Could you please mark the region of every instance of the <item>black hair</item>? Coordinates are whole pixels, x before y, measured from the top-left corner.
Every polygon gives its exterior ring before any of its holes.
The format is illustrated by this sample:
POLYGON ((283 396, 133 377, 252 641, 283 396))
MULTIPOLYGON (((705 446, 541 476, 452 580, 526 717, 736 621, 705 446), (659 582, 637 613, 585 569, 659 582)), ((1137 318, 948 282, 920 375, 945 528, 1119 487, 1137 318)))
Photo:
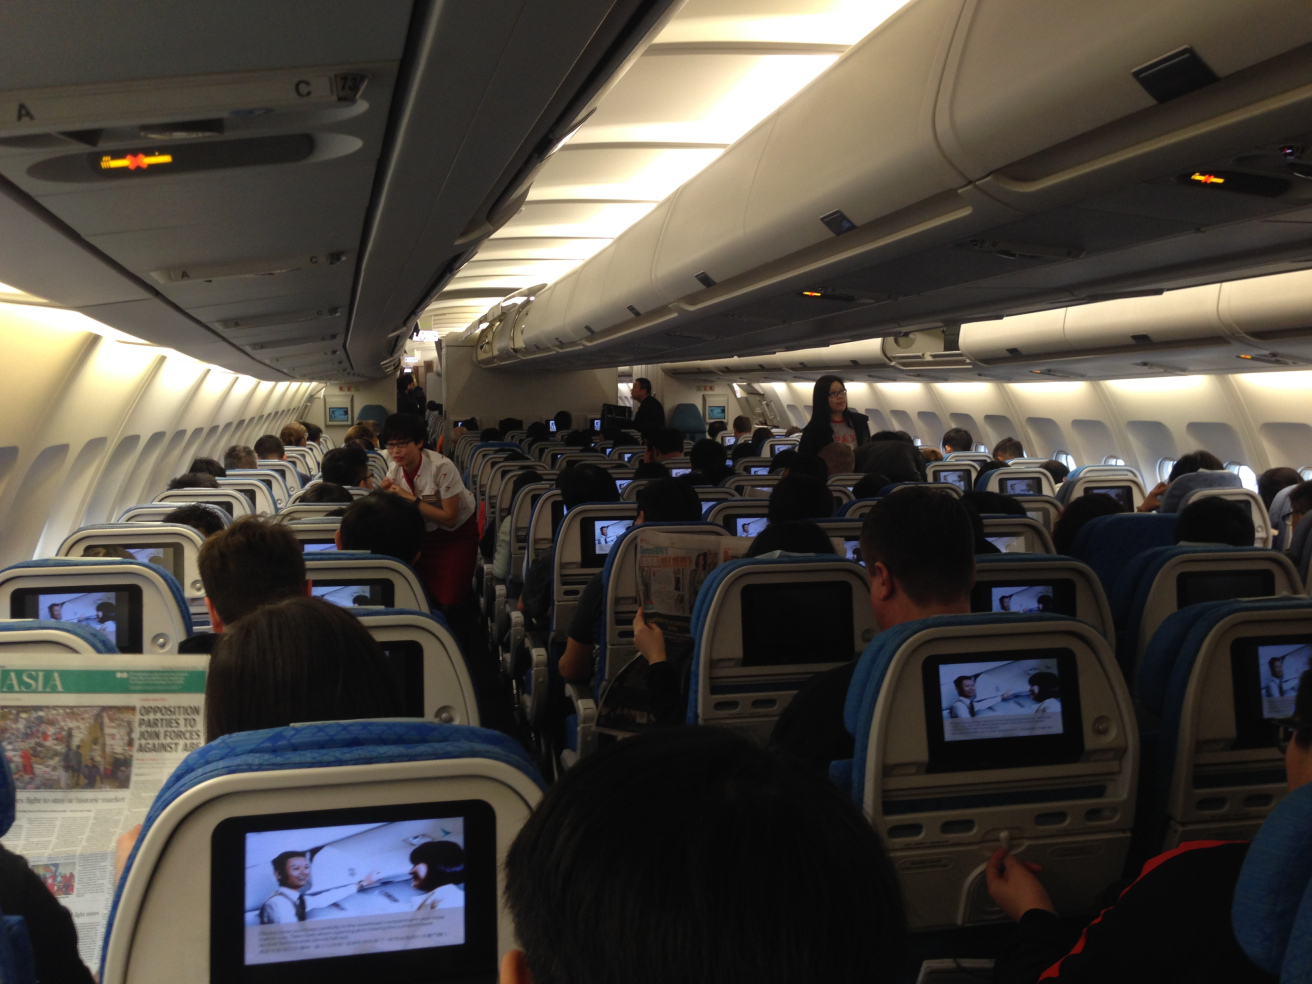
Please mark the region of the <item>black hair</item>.
POLYGON ((1014 497, 997 492, 974 490, 963 494, 961 498, 972 505, 980 515, 997 514, 1019 516, 1027 515, 1024 505, 1014 497))
POLYGON ((945 451, 973 451, 974 443, 973 436, 965 428, 956 427, 947 431, 943 436, 941 444, 945 451))
POLYGON ((447 884, 463 885, 465 880, 465 852, 461 846, 451 841, 428 841, 418 844, 411 852, 408 859, 412 865, 423 863, 427 868, 426 874, 417 887, 422 891, 428 892, 447 884))
POLYGON ((572 412, 566 410, 561 410, 556 413, 553 418, 557 426, 557 433, 572 429, 573 424, 572 412))
POLYGON ((1298 471, 1289 467, 1274 467, 1263 472, 1257 479, 1257 491, 1265 506, 1270 509, 1275 496, 1283 488, 1301 483, 1302 479, 1298 471))
POLYGON ((297 501, 301 503, 337 503, 350 504, 355 500, 352 494, 345 486, 327 480, 323 480, 312 484, 303 491, 297 501))
POLYGON ((322 481, 330 482, 343 486, 360 486, 369 475, 368 453, 354 444, 329 450, 324 456, 321 468, 322 481))
POLYGON ((882 563, 906 595, 916 604, 952 604, 969 597, 975 570, 973 531, 966 506, 954 495, 910 484, 875 502, 864 520, 861 535, 861 547, 867 568, 872 570, 875 563, 882 563))
POLYGON ((842 379, 836 375, 826 374, 818 378, 813 387, 811 417, 805 428, 820 437, 820 443, 828 443, 833 434, 829 404, 829 392, 833 383, 838 383, 846 388, 842 379))
POLYGON ((386 492, 376 492, 367 496, 354 500, 342 517, 340 526, 341 546, 343 550, 366 550, 371 553, 395 558, 407 564, 413 563, 422 546, 425 530, 425 523, 417 503, 386 492))
POLYGON ((644 522, 694 522, 700 520, 702 513, 702 504, 693 485, 679 478, 664 478, 652 482, 639 490, 637 494, 637 511, 643 515, 644 522))
POLYGON ((300 595, 257 608, 228 626, 215 642, 207 675, 205 695, 206 741, 235 732, 287 726, 295 722, 350 720, 399 716, 404 712, 399 687, 386 656, 365 627, 352 614, 321 599, 300 595))
POLYGON ((288 525, 249 515, 237 520, 226 528, 207 538, 199 553, 198 568, 207 597, 224 623, 231 623, 266 604, 304 593, 306 570, 302 546, 288 525))
POLYGON ((199 457, 194 459, 188 469, 189 473, 208 473, 217 478, 221 478, 226 477, 226 470, 222 464, 213 458, 199 457))
POLYGON ((768 440, 774 436, 770 428, 762 426, 755 429, 752 435, 751 441, 756 455, 761 455, 763 451, 764 442, 768 440))
POLYGON ((650 380, 645 377, 638 377, 634 379, 634 385, 641 387, 644 391, 650 395, 652 392, 652 386, 650 380))
POLYGON ((170 490, 190 488, 201 488, 218 489, 218 483, 214 475, 204 470, 199 472, 188 472, 176 477, 169 482, 167 488, 170 490))
POLYGON ((224 528, 223 521, 215 511, 203 504, 192 503, 183 505, 167 514, 162 518, 161 522, 190 526, 206 537, 218 532, 224 528))
POLYGON ((506 417, 498 421, 498 429, 504 434, 514 431, 524 429, 524 425, 521 418, 506 417))
POLYGON ((732 450, 730 456, 735 463, 746 457, 756 457, 756 448, 753 442, 749 439, 744 439, 732 446, 732 450))
POLYGON ((661 462, 640 462, 636 465, 633 478, 638 481, 644 479, 659 480, 671 477, 669 469, 661 462))
POLYGON ((506 901, 535 984, 667 984, 780 984, 797 981, 890 982, 896 979, 903 947, 905 918, 893 870, 875 832, 848 797, 819 773, 727 731, 708 727, 662 728, 606 747, 567 771, 547 793, 511 845, 505 861, 506 901))
POLYGON ((1070 471, 1068 467, 1063 463, 1055 459, 1050 459, 1041 463, 1039 467, 1049 472, 1055 485, 1058 485, 1065 481, 1070 471))
POLYGON ((798 453, 787 466, 790 475, 808 475, 826 483, 829 477, 829 469, 825 461, 816 454, 802 454, 798 453))
POLYGON ((550 440, 550 430, 545 422, 536 421, 527 425, 526 432, 526 439, 534 441, 550 440))
POLYGON ((271 460, 280 456, 285 453, 285 445, 278 436, 265 434, 255 442, 254 447, 257 458, 271 460))
POLYGON ((799 456, 799 452, 793 447, 786 447, 774 455, 771 459, 769 465, 771 473, 792 468, 794 463, 799 456))
POLYGON ((902 441, 902 432, 889 430, 880 430, 871 435, 871 441, 876 442, 889 441, 898 442, 902 441))
POLYGON ((792 553, 811 554, 833 554, 837 552, 832 541, 817 524, 806 521, 785 521, 768 525, 754 540, 745 556, 753 557, 779 550, 792 553))
POLYGON ((1205 496, 1196 499, 1179 512, 1174 528, 1173 537, 1175 543, 1188 542, 1226 544, 1234 546, 1253 546, 1255 541, 1255 529, 1250 510, 1246 505, 1217 496, 1205 496))
POLYGON ((1037 701, 1042 701, 1053 698, 1061 698, 1060 683, 1057 675, 1048 671, 1040 671, 1031 675, 1028 680, 1028 684, 1033 687, 1038 687, 1037 701))
POLYGON ((752 429, 752 421, 747 415, 739 415, 734 418, 732 424, 735 434, 740 433, 749 433, 752 429))
POLYGON ((683 437, 681 432, 674 428, 665 427, 653 430, 646 439, 646 443, 654 452, 662 454, 681 454, 683 450, 683 437))
POLYGON ((396 413, 387 417, 382 428, 382 441, 384 445, 393 441, 403 441, 416 443, 422 446, 428 438, 427 426, 424 420, 417 415, 406 413, 396 413))
POLYGON ((302 426, 306 428, 308 440, 313 443, 318 443, 322 436, 323 431, 319 425, 305 421, 298 421, 302 426))
POLYGON ((727 430, 728 426, 724 420, 713 420, 707 426, 707 438, 715 439, 721 433, 727 430))
POLYGON ((1101 516, 1117 514, 1126 511, 1125 506, 1117 499, 1102 493, 1090 493, 1073 498, 1059 516, 1052 528, 1052 540, 1057 554, 1068 554, 1080 530, 1090 521, 1101 516))
POLYGON ((289 850, 281 853, 274 858, 271 863, 274 871, 276 880, 281 885, 286 874, 285 867, 287 862, 294 857, 304 857, 308 859, 308 855, 306 851, 289 850))
POLYGON ((695 442, 689 453, 691 467, 701 471, 709 476, 714 473, 720 476, 711 480, 717 482, 727 474, 725 447, 713 439, 707 438, 695 442))
POLYGON ((616 482, 610 471, 598 465, 584 462, 579 462, 568 466, 557 475, 556 485, 561 492, 563 502, 566 508, 572 508, 577 505, 587 503, 611 503, 620 501, 620 496, 616 482))
POLYGON ((1002 455, 1006 455, 1011 458, 1024 456, 1024 450, 1022 445, 1016 438, 1008 436, 1000 440, 993 449, 992 453, 995 459, 1002 455))
POLYGON ((804 474, 790 474, 778 482, 771 491, 769 498, 768 515, 770 524, 790 521, 827 518, 833 515, 835 505, 832 492, 824 482, 812 475, 804 474))
POLYGON ((1184 455, 1176 461, 1168 477, 1168 484, 1185 474, 1190 474, 1202 470, 1210 470, 1217 471, 1225 469, 1223 462, 1213 454, 1205 450, 1200 449, 1184 455))
POLYGON ((493 427, 489 427, 483 429, 480 433, 480 442, 500 442, 503 438, 503 433, 497 428, 493 427))
POLYGON ((883 474, 879 473, 867 474, 857 482, 852 491, 855 498, 877 498, 881 490, 891 484, 890 480, 883 474))

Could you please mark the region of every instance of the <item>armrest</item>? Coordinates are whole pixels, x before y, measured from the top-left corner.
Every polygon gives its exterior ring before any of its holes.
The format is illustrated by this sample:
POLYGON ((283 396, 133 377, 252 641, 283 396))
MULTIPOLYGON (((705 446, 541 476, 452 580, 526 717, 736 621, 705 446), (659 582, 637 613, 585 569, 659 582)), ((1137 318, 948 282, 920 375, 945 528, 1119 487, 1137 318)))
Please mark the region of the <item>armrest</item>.
POLYGON ((597 716, 597 705, 590 692, 590 684, 566 681, 565 686, 565 694, 570 701, 576 717, 576 734, 575 749, 562 752, 562 763, 568 766, 594 752, 597 746, 597 734, 595 729, 597 716))
POLYGON ((508 676, 513 676, 515 655, 524 641, 526 629, 523 613, 513 608, 508 614, 508 629, 502 641, 500 653, 503 673, 508 676))

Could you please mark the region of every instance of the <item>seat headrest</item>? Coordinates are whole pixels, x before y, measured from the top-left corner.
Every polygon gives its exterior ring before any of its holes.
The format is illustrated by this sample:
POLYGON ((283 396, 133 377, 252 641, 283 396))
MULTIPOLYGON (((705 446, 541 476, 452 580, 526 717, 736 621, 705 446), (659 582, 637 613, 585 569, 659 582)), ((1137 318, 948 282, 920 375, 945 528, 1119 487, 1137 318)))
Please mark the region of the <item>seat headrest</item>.
POLYGON ((1171 483, 1162 497, 1159 512, 1165 514, 1178 512, 1183 501, 1188 495, 1200 489, 1220 488, 1226 489, 1243 487, 1239 476, 1227 471, 1202 470, 1181 476, 1171 483))
POLYGON ((1273 974, 1280 972, 1300 905, 1312 879, 1312 782, 1288 794, 1267 817, 1250 846, 1234 893, 1231 916, 1236 938, 1243 950, 1255 964, 1273 974))
MULTIPOLYGON (((11 644, 4 639, 4 634, 29 633, 39 630, 55 631, 75 637, 87 645, 91 652, 102 654, 118 654, 118 649, 105 634, 84 624, 43 619, 0 621, 0 647, 11 644)), ((12 645, 23 645, 16 641, 12 645)))

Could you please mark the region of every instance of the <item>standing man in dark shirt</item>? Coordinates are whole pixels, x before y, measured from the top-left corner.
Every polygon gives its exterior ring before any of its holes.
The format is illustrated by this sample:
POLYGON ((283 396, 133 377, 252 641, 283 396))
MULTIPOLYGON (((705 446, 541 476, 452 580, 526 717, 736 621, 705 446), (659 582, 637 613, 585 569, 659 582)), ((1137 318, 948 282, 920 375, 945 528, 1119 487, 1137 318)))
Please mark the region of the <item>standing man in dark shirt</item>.
POLYGON ((636 408, 633 419, 633 427, 646 438, 652 433, 665 427, 665 414, 663 406, 652 394, 650 380, 640 377, 633 381, 631 393, 632 399, 636 408))

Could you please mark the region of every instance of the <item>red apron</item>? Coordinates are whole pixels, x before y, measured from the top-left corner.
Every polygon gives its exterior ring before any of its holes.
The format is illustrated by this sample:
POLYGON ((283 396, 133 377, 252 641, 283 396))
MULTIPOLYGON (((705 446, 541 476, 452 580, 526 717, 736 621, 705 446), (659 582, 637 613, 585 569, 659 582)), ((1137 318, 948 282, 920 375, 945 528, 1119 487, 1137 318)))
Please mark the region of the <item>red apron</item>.
MULTIPOLYGON (((432 601, 442 606, 463 604, 469 596, 478 548, 479 536, 477 517, 474 513, 456 530, 437 529, 425 533, 416 569, 432 601)), ((403 471, 403 479, 413 492, 416 473, 408 474, 403 471)))

